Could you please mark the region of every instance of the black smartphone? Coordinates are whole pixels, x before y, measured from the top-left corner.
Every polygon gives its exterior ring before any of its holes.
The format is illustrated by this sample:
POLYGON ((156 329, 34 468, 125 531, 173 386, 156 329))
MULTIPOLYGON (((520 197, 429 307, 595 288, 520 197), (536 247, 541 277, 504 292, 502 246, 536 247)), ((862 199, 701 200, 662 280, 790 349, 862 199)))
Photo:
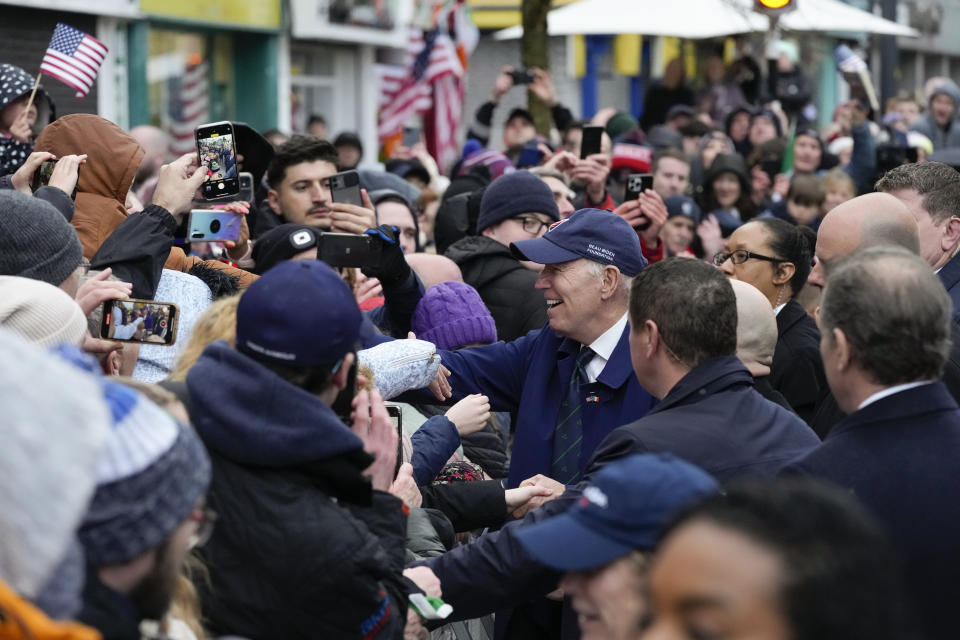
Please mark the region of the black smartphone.
MULTIPOLYGON (((48 160, 41 163, 41 164, 35 172, 31 184, 31 191, 35 191, 44 186, 48 186, 57 160, 48 160)), ((72 199, 75 199, 77 192, 77 187, 79 183, 79 178, 76 186, 75 184, 73 191, 70 195, 72 199)), ((80 169, 80 165, 78 165, 78 173, 80 169)))
POLYGON ((417 127, 404 127, 403 132, 402 143, 404 147, 411 148, 420 142, 421 130, 417 127))
POLYGON ((207 168, 208 180, 202 185, 201 192, 205 199, 211 200, 235 196, 240 192, 236 148, 233 126, 229 121, 200 125, 195 131, 199 163, 207 168))
POLYGON ((355 356, 353 362, 348 373, 345 387, 337 396, 331 408, 344 424, 350 425, 351 421, 350 417, 353 409, 352 405, 357 392, 357 360, 355 356))
POLYGON ((187 240, 191 242, 226 241, 238 241, 241 234, 244 214, 224 211, 208 210, 190 210, 187 240))
POLYGON ((531 70, 524 68, 518 68, 509 72, 514 85, 524 85, 531 84, 535 79, 535 75, 531 70))
MULTIPOLYGON (((625 200, 632 200, 639 199, 641 193, 649 189, 653 188, 653 174, 629 174, 626 187, 625 200)), ((634 225, 634 228, 641 231, 649 228, 652 223, 644 214, 634 225)))
POLYGON ((334 202, 344 203, 358 206, 362 206, 362 200, 359 175, 356 170, 350 170, 335 174, 329 177, 329 185, 331 193, 331 197, 334 202))
POLYGON ((604 128, 599 126, 583 126, 582 131, 580 154, 580 158, 584 159, 593 154, 600 153, 604 128))
POLYGON ((99 337, 103 339, 167 346, 173 345, 176 339, 179 315, 176 303, 158 302, 140 299, 114 299, 105 301, 102 308, 102 317, 99 337))
POLYGON ((648 173, 642 174, 629 174, 627 182, 625 200, 638 199, 642 191, 652 190, 653 186, 653 175, 648 173))
POLYGON ((237 199, 239 201, 250 203, 254 202, 255 185, 252 173, 248 172, 239 172, 239 191, 237 199))
POLYGON ((535 167, 539 165, 543 156, 543 152, 538 147, 536 141, 532 141, 532 143, 527 143, 524 147, 516 163, 516 167, 519 168, 535 167))
POLYGON ((400 406, 387 404, 386 409, 394 428, 397 432, 398 438, 397 459, 394 476, 395 478, 402 464, 403 441, 402 420, 402 410, 400 406))
POLYGON ((318 258, 333 267, 375 267, 380 263, 382 248, 382 241, 375 236, 344 233, 321 233, 319 241, 318 258))

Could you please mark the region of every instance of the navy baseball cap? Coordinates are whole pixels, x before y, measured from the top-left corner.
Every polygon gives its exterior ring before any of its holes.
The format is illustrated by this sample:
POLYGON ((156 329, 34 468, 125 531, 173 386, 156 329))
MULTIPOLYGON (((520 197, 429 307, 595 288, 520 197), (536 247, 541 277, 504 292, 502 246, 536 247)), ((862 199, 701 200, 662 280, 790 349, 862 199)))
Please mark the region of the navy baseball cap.
POLYGON ((702 217, 702 213, 701 209, 693 199, 687 196, 680 194, 668 196, 664 201, 668 214, 668 218, 679 216, 685 217, 693 221, 695 225, 700 223, 702 217))
POLYGON ((516 534, 518 541, 539 563, 560 571, 586 570, 602 566, 635 550, 650 550, 657 546, 663 529, 675 515, 701 498, 718 490, 715 480, 703 470, 670 454, 634 454, 606 465, 594 475, 577 502, 565 512, 536 524, 520 528, 516 534))
POLYGON ((519 259, 544 264, 555 264, 583 258, 602 264, 615 266, 628 277, 633 277, 647 265, 637 234, 626 221, 611 212, 597 209, 580 209, 566 219, 553 223, 542 237, 515 242, 510 245, 513 255, 519 259))
POLYGON ((269 270, 248 288, 241 298, 237 309, 236 346, 238 350, 258 360, 267 360, 294 366, 334 366, 348 353, 355 350, 359 337, 362 317, 351 289, 330 266, 316 260, 284 261, 269 270))

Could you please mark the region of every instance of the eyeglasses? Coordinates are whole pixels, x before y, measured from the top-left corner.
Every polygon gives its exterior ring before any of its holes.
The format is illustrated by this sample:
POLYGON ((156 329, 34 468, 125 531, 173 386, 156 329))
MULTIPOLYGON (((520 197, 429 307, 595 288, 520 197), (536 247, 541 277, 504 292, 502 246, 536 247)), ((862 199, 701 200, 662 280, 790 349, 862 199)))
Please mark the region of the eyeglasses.
POLYGON ((521 216, 517 216, 512 219, 520 222, 524 231, 532 235, 538 235, 541 230, 549 226, 550 222, 544 222, 541 220, 533 217, 521 216))
POLYGON ((719 267, 728 260, 731 260, 733 264, 741 264, 751 259, 763 260, 776 263, 788 261, 759 254, 744 250, 738 250, 731 252, 718 252, 713 258, 714 265, 719 267))
POLYGON ((197 528, 189 540, 188 545, 190 549, 201 547, 208 542, 213 532, 214 526, 218 516, 212 509, 206 508, 195 509, 188 515, 188 520, 197 523, 197 528))

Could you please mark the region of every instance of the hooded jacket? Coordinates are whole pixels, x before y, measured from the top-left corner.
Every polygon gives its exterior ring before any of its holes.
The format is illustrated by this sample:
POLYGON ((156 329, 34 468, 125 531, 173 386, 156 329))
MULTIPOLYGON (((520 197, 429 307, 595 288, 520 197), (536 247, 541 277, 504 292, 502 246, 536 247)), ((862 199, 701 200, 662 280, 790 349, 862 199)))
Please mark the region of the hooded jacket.
POLYGON ((539 274, 527 268, 511 254, 509 247, 484 236, 467 236, 459 240, 448 248, 445 255, 457 263, 461 270, 465 282, 477 290, 494 319, 498 337, 502 340, 509 342, 543 326, 547 320, 545 298, 533 287, 539 274))
POLYGON ((90 259, 103 242, 126 218, 125 199, 145 151, 134 138, 106 119, 90 114, 73 114, 62 117, 44 129, 36 141, 36 150, 49 152, 59 157, 72 154, 87 154, 87 162, 80 168, 73 223, 84 249, 84 257, 90 259))
POLYGON ((960 89, 952 82, 947 82, 937 87, 930 96, 930 104, 937 95, 946 95, 954 100, 954 112, 947 129, 945 130, 935 122, 931 108, 919 116, 914 122, 911 129, 928 137, 931 141, 935 151, 947 148, 960 147, 960 123, 958 123, 958 112, 960 112, 960 89))
POLYGON ((213 465, 213 478, 207 502, 220 516, 211 541, 201 550, 211 581, 202 590, 203 613, 214 635, 238 635, 255 640, 265 638, 401 638, 406 619, 406 598, 410 584, 402 576, 406 524, 400 500, 386 493, 372 490, 362 471, 372 462, 361 441, 319 398, 289 383, 222 341, 209 345, 187 376, 193 423, 209 451, 213 465))

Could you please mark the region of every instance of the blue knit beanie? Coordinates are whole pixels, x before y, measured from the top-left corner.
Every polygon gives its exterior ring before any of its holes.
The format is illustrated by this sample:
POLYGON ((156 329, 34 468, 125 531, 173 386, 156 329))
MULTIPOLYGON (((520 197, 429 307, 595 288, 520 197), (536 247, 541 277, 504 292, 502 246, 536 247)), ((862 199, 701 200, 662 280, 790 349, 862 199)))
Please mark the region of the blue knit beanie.
POLYGON ((439 349, 449 350, 475 343, 491 343, 497 340, 496 326, 493 318, 477 292, 472 286, 459 282, 450 281, 439 284, 429 288, 418 304, 411 321, 411 328, 419 339, 431 342, 439 349))
POLYGON ((484 192, 481 202, 477 225, 478 233, 504 220, 526 213, 540 213, 548 215, 554 220, 559 220, 559 212, 551 189, 538 177, 527 171, 517 171, 505 174, 491 183, 484 192))

